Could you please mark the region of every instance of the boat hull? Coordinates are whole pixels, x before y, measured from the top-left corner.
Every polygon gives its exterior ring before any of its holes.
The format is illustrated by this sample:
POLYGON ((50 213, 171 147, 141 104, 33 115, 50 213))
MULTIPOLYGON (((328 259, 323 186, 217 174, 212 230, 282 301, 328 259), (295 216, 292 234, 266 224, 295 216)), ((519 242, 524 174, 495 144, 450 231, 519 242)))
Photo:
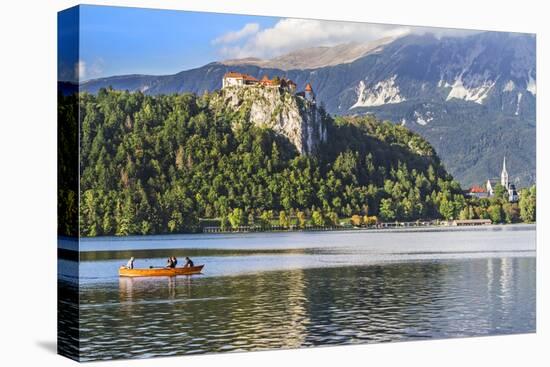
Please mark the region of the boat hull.
POLYGON ((124 277, 143 277, 166 276, 191 275, 200 273, 205 265, 201 265, 197 266, 190 267, 172 268, 147 268, 137 269, 139 268, 130 269, 123 267, 119 267, 119 276, 124 277))

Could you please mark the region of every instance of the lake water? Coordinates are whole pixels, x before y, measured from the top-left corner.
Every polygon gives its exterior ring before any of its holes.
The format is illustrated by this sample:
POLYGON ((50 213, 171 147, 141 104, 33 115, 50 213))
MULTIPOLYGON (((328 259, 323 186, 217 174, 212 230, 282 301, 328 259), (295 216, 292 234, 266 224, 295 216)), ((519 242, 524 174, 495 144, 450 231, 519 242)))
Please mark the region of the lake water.
POLYGON ((68 305, 80 301, 80 352, 82 360, 134 358, 229 351, 241 351, 361 343, 534 332, 536 321, 536 295, 535 226, 523 225, 474 228, 453 228, 365 231, 265 233, 222 235, 188 235, 85 239, 80 244, 79 291, 76 297, 69 291, 75 280, 67 275, 77 264, 73 261, 60 259, 59 268, 62 288, 68 305), (118 278, 118 267, 131 256, 136 256, 135 267, 163 265, 169 255, 192 257, 196 264, 206 264, 202 275, 172 278, 118 278))

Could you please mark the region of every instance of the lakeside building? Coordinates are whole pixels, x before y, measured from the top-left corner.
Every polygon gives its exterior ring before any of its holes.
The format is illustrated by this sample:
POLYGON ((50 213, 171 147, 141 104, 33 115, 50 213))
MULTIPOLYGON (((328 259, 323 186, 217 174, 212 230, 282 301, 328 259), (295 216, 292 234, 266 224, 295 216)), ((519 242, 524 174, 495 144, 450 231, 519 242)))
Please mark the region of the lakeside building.
POLYGON ((488 193, 487 192, 483 187, 479 186, 473 186, 465 193, 467 196, 481 198, 486 198, 488 197, 488 193))
POLYGON ((493 222, 489 219, 469 219, 467 220, 454 220, 449 223, 449 225, 454 226, 470 226, 489 225, 493 222))
POLYGON ((237 88, 254 87, 278 88, 303 98, 312 103, 315 103, 315 95, 312 87, 310 83, 307 83, 303 92, 296 93, 297 86, 295 82, 286 78, 275 77, 271 79, 265 74, 260 80, 250 75, 231 71, 224 74, 222 81, 222 89, 230 87, 239 87, 237 88))
POLYGON ((501 173, 500 181, 497 179, 488 179, 486 185, 487 197, 491 197, 494 196, 495 187, 498 183, 504 187, 508 194, 508 198, 509 202, 516 202, 520 199, 517 191, 516 186, 509 181, 509 175, 506 168, 506 159, 504 156, 503 163, 503 167, 501 173))

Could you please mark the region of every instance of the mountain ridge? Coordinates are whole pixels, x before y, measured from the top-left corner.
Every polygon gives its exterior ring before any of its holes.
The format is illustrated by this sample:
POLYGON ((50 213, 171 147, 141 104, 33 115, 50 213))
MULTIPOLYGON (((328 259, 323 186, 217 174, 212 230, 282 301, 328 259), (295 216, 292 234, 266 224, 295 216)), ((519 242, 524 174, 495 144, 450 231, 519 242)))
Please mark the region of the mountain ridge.
POLYGON ((336 65, 350 63, 373 52, 379 52, 383 46, 396 39, 393 37, 387 37, 370 42, 361 43, 359 42, 353 42, 331 46, 324 46, 312 47, 290 52, 270 59, 262 59, 253 57, 225 60, 218 63, 229 66, 244 64, 258 66, 264 68, 270 68, 283 70, 302 69, 317 69, 323 67, 336 65))
POLYGON ((221 79, 226 72, 231 71, 246 73, 259 78, 264 75, 285 77, 294 80, 300 89, 310 82, 313 86, 318 100, 329 113, 336 115, 354 115, 373 114, 398 124, 404 124, 427 138, 436 148, 450 172, 465 185, 480 184, 489 177, 498 175, 499 163, 503 155, 509 156, 521 187, 535 183, 535 114, 536 90, 535 38, 530 35, 484 32, 464 37, 435 37, 429 34, 404 36, 385 44, 379 51, 370 53, 351 62, 311 69, 283 69, 261 67, 250 63, 227 65, 217 62, 168 76, 121 76, 82 83, 81 90, 93 93, 109 85, 116 89, 126 89, 152 95, 188 92, 200 94, 221 88, 221 79), (483 136, 490 136, 493 130, 503 134, 507 140, 496 146, 484 146, 483 136), (474 176, 466 164, 481 160, 474 176), (513 128, 521 138, 520 142, 509 132, 505 132, 506 128, 513 128), (525 147, 526 151, 520 151, 519 147, 525 147))

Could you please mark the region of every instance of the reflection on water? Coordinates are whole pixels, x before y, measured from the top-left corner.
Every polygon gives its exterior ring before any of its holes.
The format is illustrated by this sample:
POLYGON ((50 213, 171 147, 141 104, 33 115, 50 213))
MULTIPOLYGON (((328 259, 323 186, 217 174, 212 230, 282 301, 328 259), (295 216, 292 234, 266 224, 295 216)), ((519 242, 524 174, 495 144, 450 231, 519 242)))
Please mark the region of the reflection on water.
MULTIPOLYGON (((118 269, 131 255, 136 258, 135 267, 164 266, 167 256, 191 256, 197 264, 205 263, 204 276, 231 276, 278 270, 294 270, 310 268, 374 265, 392 262, 417 261, 434 261, 446 259, 464 259, 526 257, 535 257, 535 226, 522 225, 463 230, 445 229, 414 231, 381 232, 361 231, 316 233, 310 232, 237 234, 233 235, 207 235, 144 236, 138 240, 103 238, 87 239, 81 247, 91 249, 100 249, 112 246, 110 251, 93 251, 80 253, 80 263, 78 269, 80 283, 118 282, 118 269), (134 247, 140 248, 135 250, 127 250, 134 247)), ((60 277, 71 282, 74 264, 69 259, 60 261, 60 277)))
POLYGON ((473 237, 480 239, 489 244, 499 244, 501 249, 505 249, 518 238, 525 238, 529 231, 533 236, 536 225, 519 225, 464 227, 437 227, 382 230, 364 230, 317 232, 274 232, 252 233, 214 234, 187 234, 144 236, 106 237, 82 238, 79 243, 80 251, 91 252, 105 251, 112 252, 117 251, 163 249, 211 249, 272 250, 276 251, 287 250, 295 250, 307 248, 340 247, 351 247, 358 245, 385 243, 391 248, 396 248, 402 251, 408 249, 403 247, 403 240, 415 247, 437 245, 438 250, 444 250, 449 247, 461 247, 466 249, 472 246, 468 240, 473 237))
MULTIPOLYGON (((448 229, 401 231, 372 231, 312 233, 264 233, 225 235, 186 235, 88 239, 79 244, 82 253, 61 257, 59 261, 59 334, 65 354, 75 356, 80 353, 81 360, 130 358, 230 351, 306 347, 312 346, 531 332, 535 331, 535 226, 493 226, 479 229, 448 229), (118 278, 118 268, 129 256, 136 256, 136 267, 162 266, 171 255, 191 256, 197 264, 206 264, 202 275, 158 278, 118 278)), ((70 255, 70 248, 59 253, 70 255)))
POLYGON ((311 346, 465 336, 531 332, 535 331, 535 257, 507 257, 482 259, 421 261, 360 266, 336 267, 264 272, 223 277, 122 278, 115 282, 85 284, 80 291, 81 352, 83 360, 143 357, 228 351, 305 347, 311 346))
POLYGON ((79 360, 79 289, 72 283, 62 281, 58 281, 57 325, 57 334, 58 338, 57 347, 59 353, 72 359, 79 360))

